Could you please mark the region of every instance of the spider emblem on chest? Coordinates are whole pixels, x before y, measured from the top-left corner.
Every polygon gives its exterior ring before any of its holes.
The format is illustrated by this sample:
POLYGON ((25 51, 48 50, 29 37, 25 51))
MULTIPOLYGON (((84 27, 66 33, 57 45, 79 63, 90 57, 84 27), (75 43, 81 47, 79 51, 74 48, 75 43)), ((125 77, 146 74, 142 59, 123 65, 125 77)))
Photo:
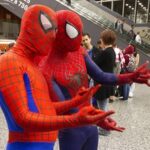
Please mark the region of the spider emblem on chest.
POLYGON ((72 89, 79 89, 82 85, 83 87, 86 81, 87 77, 87 76, 86 72, 83 67, 84 66, 82 66, 78 64, 76 66, 76 72, 74 73, 69 72, 71 71, 66 70, 65 73, 65 78, 68 82, 68 87, 72 89))

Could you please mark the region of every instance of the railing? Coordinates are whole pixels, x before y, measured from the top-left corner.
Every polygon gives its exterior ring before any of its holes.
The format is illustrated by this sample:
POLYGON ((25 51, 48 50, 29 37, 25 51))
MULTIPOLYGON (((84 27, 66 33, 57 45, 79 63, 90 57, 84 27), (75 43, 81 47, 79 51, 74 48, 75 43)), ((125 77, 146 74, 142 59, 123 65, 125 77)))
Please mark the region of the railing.
MULTIPOLYGON (((121 38, 129 43, 129 42, 133 42, 131 43, 136 44, 136 47, 144 52, 148 54, 150 54, 150 45, 149 45, 145 43, 139 44, 134 41, 129 38, 127 30, 126 32, 125 30, 123 34, 119 34, 119 33, 115 31, 114 27, 114 23, 104 17, 104 16, 96 14, 95 12, 90 10, 85 7, 82 6, 78 3, 73 1, 71 7, 70 5, 70 9, 74 10, 75 11, 79 14, 84 17, 88 20, 89 20, 95 24, 105 29, 106 28, 108 28, 116 32, 117 35, 121 37, 121 38)), ((59 0, 57 0, 62 3, 64 2, 59 0)))

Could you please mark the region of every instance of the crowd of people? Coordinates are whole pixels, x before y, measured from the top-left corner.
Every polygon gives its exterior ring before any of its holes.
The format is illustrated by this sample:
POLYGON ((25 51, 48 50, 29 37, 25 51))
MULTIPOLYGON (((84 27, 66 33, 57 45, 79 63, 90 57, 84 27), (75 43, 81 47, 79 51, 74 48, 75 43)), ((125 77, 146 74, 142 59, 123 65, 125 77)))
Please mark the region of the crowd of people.
MULTIPOLYGON (((108 109, 108 100, 115 95, 115 85, 122 85, 123 91, 128 88, 124 85, 133 83, 134 82, 149 85, 150 71, 147 67, 147 63, 139 67, 137 61, 136 63, 130 58, 135 58, 139 61, 139 57, 134 46, 130 44, 123 51, 116 47, 116 36, 113 31, 106 29, 100 33, 100 38, 97 43, 98 47, 91 45, 91 36, 87 33, 83 34, 83 24, 80 17, 72 11, 64 10, 60 10, 56 12, 46 6, 40 5, 35 5, 28 8, 25 12, 22 18, 20 33, 16 42, 5 54, 0 56, 0 105, 4 113, 8 125, 9 137, 6 149, 11 150, 21 149, 22 150, 53 150, 54 145, 57 138, 59 139, 59 144, 60 150, 97 150, 98 146, 98 133, 105 135, 110 134, 110 131, 116 131, 123 132, 125 128, 119 126, 110 116, 116 112, 108 109), (100 84, 103 84, 99 90, 100 84), (123 72, 121 75, 120 70, 123 72)), ((124 93, 128 96, 127 92, 122 92, 122 96, 124 93)), ((122 100, 127 100, 125 96, 122 100)))
MULTIPOLYGON (((116 39, 116 34, 112 31, 107 29, 100 33, 100 40, 98 40, 97 45, 97 46, 92 45, 92 41, 91 36, 87 33, 83 33, 82 38, 82 45, 88 52, 88 53, 93 60, 103 71, 111 73, 120 74, 126 73, 128 72, 132 72, 138 67, 139 63, 139 55, 136 49, 136 46, 131 44, 127 45, 125 49, 121 50, 118 46, 117 48, 116 39)), ((99 91, 98 90, 94 96, 93 103, 94 106, 103 110, 108 110, 108 102, 113 102, 118 99, 123 100, 128 100, 128 98, 132 98, 134 95, 135 83, 130 83, 126 84, 125 84, 118 86, 114 86, 102 85, 99 91)), ((110 132, 100 128, 99 133, 101 135, 108 135, 110 132)), ((89 85, 97 85, 97 82, 93 82, 92 78, 90 81, 90 84, 92 80, 92 84, 89 85)))
MULTIPOLYGON (((142 39, 140 35, 140 32, 135 32, 134 29, 134 25, 131 25, 131 28, 128 33, 127 33, 131 41, 134 41, 138 44, 142 44, 142 39)), ((117 18, 114 24, 114 28, 118 33, 123 34, 125 33, 124 26, 125 20, 123 19, 122 21, 121 19, 117 18)))

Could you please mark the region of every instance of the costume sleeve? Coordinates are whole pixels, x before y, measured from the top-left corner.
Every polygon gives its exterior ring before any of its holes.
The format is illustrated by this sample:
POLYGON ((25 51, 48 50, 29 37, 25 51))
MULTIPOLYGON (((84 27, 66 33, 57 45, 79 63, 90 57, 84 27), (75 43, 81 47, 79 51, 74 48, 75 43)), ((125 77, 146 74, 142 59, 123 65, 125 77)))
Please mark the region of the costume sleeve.
POLYGON ((80 101, 81 96, 79 96, 79 95, 71 99, 67 100, 66 101, 65 96, 64 94, 55 80, 53 78, 52 83, 52 87, 50 87, 54 90, 50 90, 54 92, 53 95, 56 94, 54 95, 58 95, 54 97, 57 97, 59 101, 60 102, 53 102, 53 104, 56 110, 57 114, 62 114, 71 110, 72 111, 76 111, 75 107, 81 104, 81 99, 80 101))
POLYGON ((107 84, 111 85, 109 84, 113 85, 117 83, 117 76, 115 74, 111 73, 106 73, 101 70, 92 60, 86 53, 84 56, 84 57, 87 69, 88 74, 96 81, 102 84, 107 84))
MULTIPOLYGON (((25 130, 34 131, 45 131, 56 130, 64 128, 71 127, 79 126, 80 122, 76 117, 72 115, 68 116, 57 116, 54 114, 48 115, 42 114, 39 112, 34 112, 30 111, 30 109, 28 105, 29 98, 30 98, 34 97, 30 85, 30 78, 27 73, 28 71, 27 66, 25 69, 23 66, 19 65, 19 60, 7 59, 4 62, 3 66, 1 62, 0 63, 0 92, 2 93, 4 101, 13 118, 17 124, 19 126, 25 130), (27 78, 27 80, 24 79, 27 78)), ((37 71, 36 73, 35 71, 35 77, 36 75, 37 71)), ((53 106, 49 107, 52 108, 53 106)))

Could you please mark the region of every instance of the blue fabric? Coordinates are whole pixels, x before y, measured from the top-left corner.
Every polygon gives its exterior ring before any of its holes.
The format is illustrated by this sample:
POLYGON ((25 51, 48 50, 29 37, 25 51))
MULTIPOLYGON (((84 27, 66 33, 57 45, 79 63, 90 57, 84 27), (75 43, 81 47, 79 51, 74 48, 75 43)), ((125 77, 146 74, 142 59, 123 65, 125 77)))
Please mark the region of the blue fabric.
POLYGON ((83 126, 85 127, 72 128, 68 129, 64 129, 59 132, 59 140, 60 150, 97 150, 98 142, 98 131, 96 126, 83 126))
POLYGON ((109 99, 107 98, 108 99, 98 100, 97 101, 97 105, 99 109, 106 111, 108 110, 108 105, 109 99))
POLYGON ((53 79, 52 82, 52 87, 55 92, 57 95, 59 99, 59 100, 63 101, 71 98, 71 97, 67 89, 56 82, 57 81, 53 79))
POLYGON ((93 96, 92 101, 92 105, 95 107, 97 107, 97 101, 93 96))
POLYGON ((17 142, 13 143, 9 143, 7 146, 6 150, 53 150, 54 144, 54 143, 39 142, 17 142))
POLYGON ((129 95, 130 85, 129 84, 126 84, 122 85, 122 92, 123 100, 128 100, 129 95))
MULTIPOLYGON (((10 112, 9 108, 7 106, 3 97, 3 95, 0 91, 0 101, 1 107, 4 113, 7 123, 9 130, 10 131, 23 131, 23 129, 22 128, 18 126, 13 117, 11 113, 10 112)), ((28 106, 30 111, 34 112, 38 112, 38 110, 36 106, 33 98, 31 89, 30 85, 30 81, 28 75, 25 73, 23 76, 25 87, 27 95, 28 101, 28 106)))
POLYGON ((92 50, 90 50, 89 49, 88 54, 90 57, 91 58, 92 58, 92 54, 93 54, 92 50))
MULTIPOLYGON (((57 83, 55 80, 52 80, 52 87, 54 91, 57 95, 58 96, 60 101, 69 100, 71 99, 71 96, 66 88, 57 83)), ((72 114, 73 113, 77 112, 78 110, 78 108, 73 108, 68 112, 72 114)))
POLYGON ((87 54, 86 56, 84 56, 85 61, 87 69, 88 74, 96 81, 99 83, 103 84, 114 85, 116 84, 118 80, 116 75, 111 73, 106 73, 101 70, 92 60, 87 54))
POLYGON ((2 94, 2 92, 0 92, 0 103, 1 107, 6 119, 9 131, 23 131, 23 129, 17 125, 14 119, 13 118, 12 114, 11 114, 9 109, 6 104, 4 100, 4 98, 2 94))
POLYGON ((25 86, 28 100, 28 106, 30 111, 33 112, 38 112, 38 110, 34 101, 32 94, 31 86, 30 85, 30 81, 28 75, 25 73, 23 76, 25 86))

